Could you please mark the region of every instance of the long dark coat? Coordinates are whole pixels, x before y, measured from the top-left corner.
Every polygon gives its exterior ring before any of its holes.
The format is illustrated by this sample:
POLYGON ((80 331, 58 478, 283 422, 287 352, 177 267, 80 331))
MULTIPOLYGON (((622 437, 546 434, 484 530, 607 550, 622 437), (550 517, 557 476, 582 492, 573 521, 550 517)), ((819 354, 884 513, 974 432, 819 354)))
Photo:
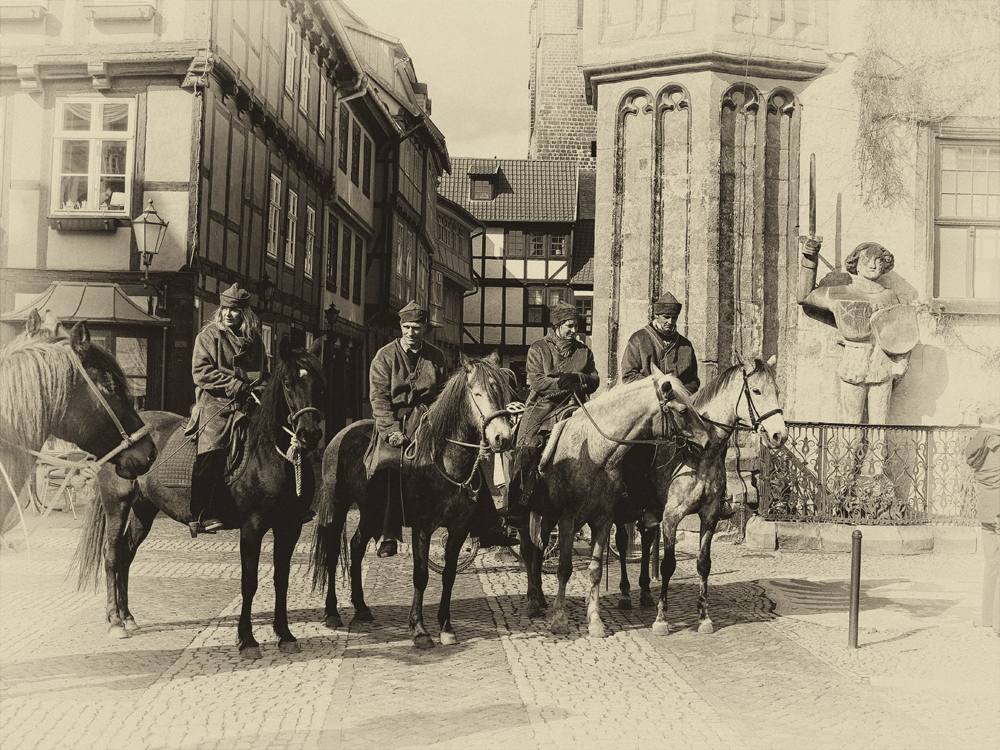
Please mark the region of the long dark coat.
POLYGON ((244 415, 238 403, 228 404, 244 383, 250 383, 267 376, 267 362, 261 334, 255 330, 247 339, 228 329, 223 329, 214 324, 208 324, 198 335, 195 341, 192 360, 192 374, 195 386, 195 402, 186 435, 192 436, 202 430, 197 437, 197 452, 201 454, 210 451, 229 448, 235 425, 244 415))
POLYGON ((654 362, 662 372, 674 374, 690 393, 694 393, 701 387, 697 372, 697 361, 692 344, 685 337, 678 333, 669 341, 663 339, 650 324, 632 334, 622 357, 621 370, 623 383, 629 383, 651 375, 650 365, 654 362))
POLYGON ((589 347, 575 339, 567 344, 557 340, 553 333, 531 344, 527 355, 526 372, 530 392, 525 407, 525 412, 518 430, 518 445, 531 444, 541 429, 551 429, 551 419, 557 409, 572 402, 572 391, 559 389, 558 378, 561 374, 575 373, 580 376, 583 387, 580 400, 586 401, 588 395, 597 390, 600 380, 592 352, 589 347))

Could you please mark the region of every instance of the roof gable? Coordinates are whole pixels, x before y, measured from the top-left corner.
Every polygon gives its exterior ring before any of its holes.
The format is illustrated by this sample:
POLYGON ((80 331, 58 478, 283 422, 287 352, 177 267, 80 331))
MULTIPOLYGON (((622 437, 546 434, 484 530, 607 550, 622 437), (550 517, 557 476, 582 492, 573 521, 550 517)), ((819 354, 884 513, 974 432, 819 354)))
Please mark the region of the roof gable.
POLYGON ((444 197, 460 205, 482 222, 530 222, 573 223, 577 215, 577 166, 574 162, 528 160, 453 158, 451 175, 442 176, 438 191, 444 197), (490 179, 494 184, 494 197, 490 200, 472 200, 471 183, 473 179, 490 179))

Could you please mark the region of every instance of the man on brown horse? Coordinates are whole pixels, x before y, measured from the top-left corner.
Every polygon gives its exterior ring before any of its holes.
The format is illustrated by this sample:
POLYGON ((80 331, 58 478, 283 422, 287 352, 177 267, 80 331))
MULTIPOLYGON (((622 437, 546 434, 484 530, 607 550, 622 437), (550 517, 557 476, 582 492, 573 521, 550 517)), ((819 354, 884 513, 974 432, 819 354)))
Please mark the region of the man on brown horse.
POLYGON ((220 307, 197 336, 193 350, 192 373, 196 391, 196 401, 185 434, 197 440, 197 454, 193 469, 191 489, 191 520, 189 527, 193 537, 200 532, 212 533, 232 525, 224 523, 212 507, 221 499, 228 456, 237 422, 245 417, 246 402, 251 392, 267 375, 267 362, 258 320, 249 306, 250 294, 236 283, 220 294, 220 307))
MULTIPOLYGON (((402 452, 412 439, 421 417, 437 397, 445 380, 445 360, 441 350, 424 340, 428 325, 428 312, 415 301, 411 301, 399 311, 401 337, 378 350, 370 366, 370 400, 375 426, 371 444, 365 456, 365 466, 370 481, 379 469, 400 469, 402 452)), ((377 553, 380 558, 396 555, 402 524, 398 502, 393 502, 400 494, 398 473, 388 471, 387 503, 383 528, 383 539, 377 553)), ((473 522, 473 535, 479 536, 481 546, 511 545, 516 542, 502 533, 492 500, 481 498, 473 522)))
POLYGON ((599 387, 600 379, 591 349, 576 338, 578 323, 576 307, 563 302, 558 302, 549 307, 550 334, 532 344, 527 354, 526 373, 530 391, 518 432, 517 444, 513 457, 507 507, 508 524, 520 527, 525 524, 530 499, 537 479, 538 463, 542 454, 547 434, 551 432, 554 423, 564 408, 574 404, 574 393, 583 401, 599 387))
MULTIPOLYGON (((651 374, 650 364, 655 364, 665 374, 675 375, 692 396, 700 387, 696 356, 691 342, 677 331, 677 321, 683 306, 670 292, 666 292, 653 302, 650 323, 632 334, 623 353, 621 365, 622 383, 628 383, 647 377, 651 374)), ((643 472, 625 472, 628 494, 643 505, 644 510, 642 522, 648 529, 658 525, 662 510, 658 505, 655 491, 643 472)))

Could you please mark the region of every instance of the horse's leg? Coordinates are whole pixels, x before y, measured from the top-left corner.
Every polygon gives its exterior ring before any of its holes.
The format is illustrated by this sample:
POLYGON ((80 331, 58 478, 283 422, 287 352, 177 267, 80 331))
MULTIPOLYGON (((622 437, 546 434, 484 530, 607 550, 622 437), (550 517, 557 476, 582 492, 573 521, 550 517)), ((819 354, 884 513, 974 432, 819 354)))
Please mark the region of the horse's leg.
POLYGON ((360 622, 370 622, 374 620, 373 615, 364 598, 362 578, 362 563, 368 543, 372 537, 362 520, 350 542, 350 562, 351 598, 355 611, 354 620, 360 622))
POLYGON ((123 541, 118 582, 118 609, 126 631, 133 632, 139 629, 135 620, 129 609, 129 583, 130 567, 135 557, 138 548, 148 535, 158 510, 156 506, 137 492, 137 496, 131 507, 132 513, 129 524, 129 532, 123 541))
POLYGON ((615 540, 619 555, 621 575, 620 582, 620 595, 617 604, 618 609, 623 610, 630 610, 632 607, 630 596, 630 583, 627 570, 627 552, 629 537, 628 530, 625 522, 621 519, 616 519, 615 528, 615 540))
POLYGON ((521 558, 525 567, 527 582, 527 590, 528 616, 532 618, 543 616, 544 598, 541 591, 540 570, 542 554, 532 542, 527 526, 519 530, 521 558))
MULTIPOLYGON (((558 588, 555 603, 553 609, 553 616, 550 628, 553 634, 569 634, 569 623, 566 611, 565 594, 567 584, 572 573, 572 555, 574 536, 573 521, 567 516, 563 516, 559 522, 559 541, 558 588)), ((542 539, 547 539, 551 530, 543 526, 542 539)))
MULTIPOLYGON (((609 541, 611 521, 606 522, 597 526, 596 530, 592 525, 592 550, 591 559, 588 569, 588 573, 591 586, 587 603, 588 627, 590 638, 606 638, 606 632, 600 617, 600 586, 602 578, 602 568, 605 551, 609 541)), ((624 560, 624 550, 619 548, 622 552, 624 560)))
POLYGON ((464 529, 460 531, 456 529, 454 534, 450 529, 445 551, 445 564, 442 576, 442 595, 438 613, 438 620, 440 628, 440 639, 442 645, 455 645, 458 641, 452 626, 450 616, 450 607, 453 588, 457 573, 457 560, 468 534, 464 529))
POLYGON ((676 569, 676 557, 675 552, 677 528, 681 519, 674 514, 666 513, 662 525, 662 529, 664 546, 660 572, 661 576, 661 590, 659 599, 657 603, 657 615, 652 627, 652 634, 657 635, 669 635, 670 627, 667 617, 667 608, 668 584, 676 569))
POLYGON ((717 517, 707 518, 702 517, 701 522, 699 555, 697 561, 697 570, 701 579, 698 606, 699 623, 698 632, 704 634, 714 633, 714 627, 708 612, 708 579, 711 568, 711 545, 717 525, 717 517))
POLYGON ((650 588, 651 579, 650 572, 650 561, 652 545, 656 540, 657 529, 649 529, 642 527, 640 531, 641 546, 640 579, 639 577, 640 593, 640 607, 651 607, 656 603, 652 596, 650 588))
POLYGON ((242 604, 238 627, 238 644, 240 655, 247 659, 260 659, 262 655, 259 644, 253 637, 251 616, 253 599, 258 589, 258 571, 262 539, 264 530, 259 520, 252 518, 241 527, 240 547, 241 561, 241 580, 242 604))
POLYGON ((413 596, 409 619, 409 631, 415 646, 421 649, 427 649, 433 647, 434 643, 425 627, 423 620, 423 599, 428 580, 428 560, 430 531, 427 527, 414 527, 412 529, 413 577, 413 596))
POLYGON ((291 524, 273 527, 274 543, 273 547, 275 604, 273 628, 279 640, 279 649, 285 653, 297 653, 301 651, 301 646, 289 630, 287 612, 287 598, 291 557, 301 532, 301 526, 296 522, 291 524))
POLYGON ((317 532, 319 539, 316 543, 322 543, 326 551, 325 568, 327 587, 325 603, 325 615, 323 623, 326 628, 335 629, 343 626, 343 621, 339 613, 336 586, 336 570, 341 549, 343 526, 335 517, 333 524, 318 527, 317 532))
POLYGON ((125 557, 122 553, 123 545, 122 535, 129 512, 134 489, 123 497, 115 499, 110 493, 101 493, 110 499, 104 504, 105 522, 104 558, 107 592, 106 618, 109 624, 109 635, 113 638, 127 638, 128 634, 123 621, 119 604, 122 594, 120 582, 122 562, 125 557))

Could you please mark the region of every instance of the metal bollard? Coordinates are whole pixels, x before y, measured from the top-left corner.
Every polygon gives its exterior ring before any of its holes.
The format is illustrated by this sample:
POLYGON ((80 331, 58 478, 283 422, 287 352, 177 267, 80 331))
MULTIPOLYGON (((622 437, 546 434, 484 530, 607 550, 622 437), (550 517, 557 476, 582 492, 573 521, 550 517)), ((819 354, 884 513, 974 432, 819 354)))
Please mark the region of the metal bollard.
POLYGON ((852 553, 850 599, 850 614, 848 647, 856 649, 858 645, 858 622, 860 587, 861 553, 861 547, 862 533, 856 528, 852 534, 852 553))

